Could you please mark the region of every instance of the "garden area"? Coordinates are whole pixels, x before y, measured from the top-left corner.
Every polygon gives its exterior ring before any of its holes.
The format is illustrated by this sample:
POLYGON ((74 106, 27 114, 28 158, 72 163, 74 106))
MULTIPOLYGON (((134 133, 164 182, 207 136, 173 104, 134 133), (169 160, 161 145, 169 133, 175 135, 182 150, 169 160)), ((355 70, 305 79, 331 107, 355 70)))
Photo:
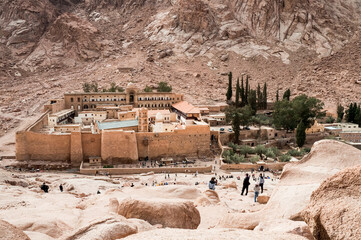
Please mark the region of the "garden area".
POLYGON ((249 163, 257 163, 258 161, 273 162, 289 162, 293 157, 299 159, 310 152, 310 148, 293 149, 286 151, 282 151, 275 147, 266 147, 263 145, 259 145, 252 147, 245 145, 238 145, 233 143, 229 143, 228 146, 230 148, 225 150, 222 155, 224 163, 230 164, 249 163))

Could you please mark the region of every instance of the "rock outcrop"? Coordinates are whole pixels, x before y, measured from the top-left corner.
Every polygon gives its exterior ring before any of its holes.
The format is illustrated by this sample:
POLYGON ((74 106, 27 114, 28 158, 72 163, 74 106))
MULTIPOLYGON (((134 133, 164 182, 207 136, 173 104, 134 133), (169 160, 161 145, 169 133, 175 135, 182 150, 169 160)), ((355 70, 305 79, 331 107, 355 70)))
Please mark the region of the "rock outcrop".
POLYGON ((315 143, 310 153, 299 162, 286 165, 281 176, 280 182, 272 194, 268 202, 260 211, 252 213, 231 213, 227 215, 220 221, 219 226, 224 227, 229 227, 249 229, 253 229, 261 222, 273 221, 276 219, 281 219, 302 220, 301 215, 302 210, 308 205, 310 197, 313 191, 317 189, 324 180, 343 169, 360 164, 361 160, 360 150, 343 143, 331 140, 323 140, 315 143))
POLYGON ((177 228, 196 229, 200 223, 200 214, 192 202, 163 202, 147 201, 130 199, 126 199, 121 202, 118 209, 118 214, 119 214, 127 218, 135 218, 142 219, 148 222, 153 225, 160 224, 164 227, 177 228))
POLYGON ((315 239, 333 239, 337 240, 346 239, 361 239, 361 230, 360 226, 361 220, 361 206, 360 202, 361 198, 361 164, 358 167, 350 168, 344 170, 325 180, 317 190, 312 193, 311 200, 309 204, 302 214, 303 218, 309 226, 315 239))
POLYGON ((0 239, 3 240, 30 240, 30 239, 24 232, 7 222, 2 220, 0 220, 0 239))

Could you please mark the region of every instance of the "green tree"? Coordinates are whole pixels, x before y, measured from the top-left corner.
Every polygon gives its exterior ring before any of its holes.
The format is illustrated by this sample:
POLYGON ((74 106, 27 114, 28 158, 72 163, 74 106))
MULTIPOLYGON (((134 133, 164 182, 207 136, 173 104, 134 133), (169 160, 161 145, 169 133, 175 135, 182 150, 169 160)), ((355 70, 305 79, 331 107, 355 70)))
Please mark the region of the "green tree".
POLYGON ((361 126, 361 112, 360 105, 358 105, 358 107, 356 103, 356 110, 354 121, 354 123, 359 124, 357 125, 361 126))
POLYGON ((152 92, 153 91, 151 87, 147 85, 146 86, 144 89, 144 92, 152 92))
POLYGON ((240 109, 239 113, 240 115, 240 123, 243 127, 244 128, 248 126, 250 122, 252 115, 252 109, 248 105, 240 109))
POLYGON ((324 104, 322 101, 313 97, 308 97, 307 95, 303 94, 299 96, 298 96, 292 100, 292 108, 294 109, 294 113, 296 116, 297 123, 301 120, 302 120, 305 126, 305 128, 309 128, 313 125, 316 118, 320 118, 325 116, 325 112, 323 111, 322 111, 324 104))
POLYGON ((241 145, 243 146, 240 146, 239 150, 240 154, 243 154, 246 159, 249 153, 250 154, 254 153, 254 149, 253 149, 250 147, 246 145, 241 145))
POLYGON ((282 128, 286 130, 287 131, 291 131, 295 129, 297 125, 297 121, 296 117, 295 112, 292 106, 292 103, 286 100, 282 100, 275 103, 273 117, 274 124, 276 128, 282 128))
POLYGON ((248 103, 249 88, 249 79, 248 75, 246 75, 246 79, 245 92, 245 105, 249 104, 248 103))
POLYGON ((267 109, 267 85, 268 84, 264 83, 263 90, 263 95, 262 93, 263 97, 263 109, 267 109))
POLYGON ((238 144, 239 140, 240 130, 240 114, 238 113, 236 113, 233 118, 232 123, 232 128, 234 132, 234 142, 238 144))
POLYGON ((337 122, 342 122, 344 115, 344 107, 340 104, 338 104, 337 109, 337 122))
POLYGON ((123 88, 119 86, 117 86, 117 91, 120 92, 124 92, 124 88, 123 88))
POLYGON ((84 84, 83 82, 82 88, 83 86, 83 91, 88 93, 89 91, 90 93, 91 88, 90 84, 86 82, 84 84))
POLYGON ((267 150, 264 145, 257 145, 255 148, 255 152, 260 156, 261 160, 263 159, 263 154, 265 154, 267 150))
POLYGON ((334 123, 335 121, 334 117, 330 115, 330 117, 329 115, 326 119, 326 123, 334 123))
POLYGON ((257 107, 258 109, 262 109, 263 107, 262 108, 263 104, 263 98, 260 86, 260 85, 258 82, 257 89, 257 107))
POLYGON ((110 89, 109 87, 108 92, 116 92, 117 88, 117 86, 113 81, 110 85, 110 89))
POLYGON ((269 148, 266 150, 265 157, 266 155, 266 160, 269 158, 275 159, 276 155, 273 151, 273 150, 269 148))
POLYGON ((159 82, 157 90, 159 92, 170 92, 172 91, 172 87, 170 85, 169 86, 167 82, 159 82))
POLYGON ((95 81, 95 83, 92 83, 90 86, 92 92, 98 92, 99 90, 98 85, 95 81))
POLYGON ((244 83, 243 74, 242 76, 242 80, 240 93, 241 97, 241 105, 243 108, 246 104, 245 94, 244 83))
POLYGON ((255 115, 257 111, 257 95, 256 90, 250 90, 248 98, 248 103, 252 110, 252 115, 255 115))
POLYGON ((286 154, 282 155, 279 157, 279 159, 282 163, 283 162, 289 162, 290 161, 292 157, 290 155, 286 154))
POLYGON ((237 78, 236 90, 235 103, 236 107, 239 107, 240 105, 239 98, 240 100, 240 91, 239 78, 237 78))
POLYGON ((283 97, 284 100, 290 101, 290 96, 291 94, 290 89, 287 89, 284 94, 283 97))
POLYGON ((279 89, 277 89, 276 96, 276 102, 280 101, 279 100, 279 89))
POLYGON ((228 77, 229 80, 227 94, 226 92, 227 101, 231 101, 232 95, 232 72, 229 72, 228 77))
POLYGON ((297 127, 296 134, 296 142, 298 146, 298 147, 302 147, 304 145, 306 138, 306 127, 304 123, 305 122, 301 120, 297 127))

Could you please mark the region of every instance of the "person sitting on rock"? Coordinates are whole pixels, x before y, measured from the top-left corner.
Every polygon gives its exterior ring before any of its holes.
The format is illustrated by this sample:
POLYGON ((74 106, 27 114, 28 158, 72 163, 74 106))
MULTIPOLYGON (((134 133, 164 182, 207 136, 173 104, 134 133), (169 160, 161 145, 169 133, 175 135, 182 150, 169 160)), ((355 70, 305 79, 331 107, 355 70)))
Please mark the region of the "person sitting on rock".
POLYGON ((41 185, 40 189, 41 187, 41 191, 42 190, 46 193, 48 193, 49 187, 49 186, 45 184, 45 182, 41 185))
POLYGON ((63 191, 63 187, 61 183, 59 187, 59 188, 62 193, 63 191))
POLYGON ((215 182, 215 177, 212 177, 209 183, 209 189, 211 190, 215 190, 216 180, 215 182))
POLYGON ((134 187, 134 184, 132 182, 130 187, 134 187))
POLYGON ((259 196, 260 187, 258 183, 257 182, 254 188, 255 195, 254 198, 254 202, 257 202, 258 194, 259 196))
POLYGON ((249 194, 248 193, 248 188, 250 184, 250 178, 248 173, 246 173, 246 177, 244 178, 242 190, 241 195, 243 195, 244 191, 245 189, 246 191, 245 195, 249 194))

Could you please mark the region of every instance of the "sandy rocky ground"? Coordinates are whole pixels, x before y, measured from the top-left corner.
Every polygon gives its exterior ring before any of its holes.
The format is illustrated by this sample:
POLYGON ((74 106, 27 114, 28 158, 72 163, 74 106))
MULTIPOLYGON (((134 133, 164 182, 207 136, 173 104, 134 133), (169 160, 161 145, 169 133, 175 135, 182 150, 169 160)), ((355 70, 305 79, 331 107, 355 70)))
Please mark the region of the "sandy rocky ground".
POLYGON ((361 229, 357 222, 359 210, 360 165, 361 165, 360 151, 343 143, 329 140, 323 140, 316 143, 309 154, 300 162, 287 165, 279 179, 266 172, 270 179, 266 178, 264 196, 271 196, 267 204, 253 203, 253 189, 255 182, 251 180, 249 196, 240 196, 242 181, 245 173, 239 172, 225 173, 217 170, 217 175, 234 176, 220 181, 215 191, 207 190, 207 184, 212 174, 200 174, 196 176, 189 174, 172 174, 166 179, 164 174, 150 174, 127 176, 85 176, 72 173, 56 172, 31 173, 0 170, 0 219, 5 220, 34 240, 65 239, 211 239, 314 239, 361 239, 361 229), (39 186, 44 182, 50 186, 50 193, 43 193, 39 186), (58 184, 63 184, 64 192, 59 191, 58 184), (154 181, 157 186, 151 186, 154 181))

